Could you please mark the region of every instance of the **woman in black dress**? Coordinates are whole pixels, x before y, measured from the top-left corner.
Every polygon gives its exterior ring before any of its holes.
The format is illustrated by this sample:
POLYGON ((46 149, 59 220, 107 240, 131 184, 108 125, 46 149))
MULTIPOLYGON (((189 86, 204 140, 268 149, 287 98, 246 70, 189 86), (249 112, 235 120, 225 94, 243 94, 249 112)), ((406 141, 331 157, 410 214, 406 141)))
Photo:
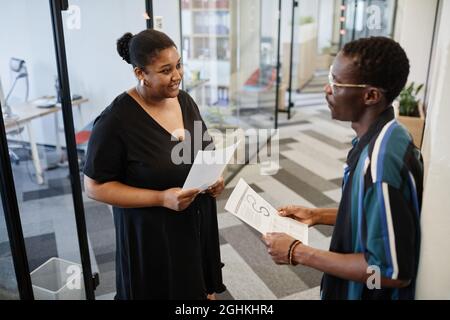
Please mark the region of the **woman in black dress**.
POLYGON ((208 135, 197 106, 189 94, 178 89, 183 73, 180 57, 172 40, 166 34, 153 30, 145 30, 134 36, 128 33, 117 41, 117 49, 121 57, 133 66, 138 82, 137 86, 119 95, 101 114, 96 120, 89 143, 84 171, 85 189, 90 198, 112 205, 116 234, 116 299, 206 299, 225 290, 222 279, 217 220, 217 212, 215 198, 224 188, 223 178, 202 194, 197 190, 181 190, 197 151, 209 147, 212 142, 208 135), (173 160, 174 148, 179 149, 181 143, 183 151, 190 150, 189 161, 179 164, 179 159, 173 160), (194 135, 194 125, 202 129, 194 135), (201 143, 193 143, 200 138, 201 143))

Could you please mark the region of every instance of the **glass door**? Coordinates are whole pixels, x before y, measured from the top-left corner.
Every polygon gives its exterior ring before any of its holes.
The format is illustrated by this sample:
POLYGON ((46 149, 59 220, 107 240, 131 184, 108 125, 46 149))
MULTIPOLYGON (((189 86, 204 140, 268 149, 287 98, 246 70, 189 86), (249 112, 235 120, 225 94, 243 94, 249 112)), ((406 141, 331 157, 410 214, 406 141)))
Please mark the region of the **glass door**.
MULTIPOLYGON (((182 24, 181 28, 182 48, 182 55, 185 68, 184 87, 194 98, 199 106, 203 117, 209 129, 214 129, 218 135, 240 129, 241 132, 258 132, 254 129, 274 129, 276 121, 275 117, 276 103, 284 104, 284 95, 277 80, 279 58, 278 54, 279 38, 278 14, 279 0, 181 0, 180 5, 182 24)), ((239 159, 237 165, 228 165, 224 177, 230 177, 239 170, 245 159, 239 159)), ((256 152, 258 148, 247 147, 250 153, 245 156, 247 160, 253 156, 252 151, 256 152)))
MULTIPOLYGON (((73 97, 83 102, 79 107, 74 107, 74 122, 78 156, 81 170, 83 166, 89 138, 95 118, 119 95, 137 84, 132 67, 125 62, 116 52, 116 41, 127 32, 135 34, 147 28, 146 1, 142 0, 70 0, 68 10, 63 12, 63 21, 68 70, 70 86, 73 97)), ((116 291, 115 272, 115 253, 116 247, 114 225, 111 206, 89 199, 83 192, 88 244, 91 263, 93 273, 99 273, 99 285, 96 289, 95 294, 97 299, 113 299, 116 291)))
MULTIPOLYGON (((85 238, 83 227, 83 207, 76 195, 81 194, 77 159, 73 158, 74 152, 70 147, 73 142, 72 108, 84 108, 86 100, 70 94, 65 78, 63 40, 58 32, 61 28, 60 13, 63 1, 53 1, 41 0, 31 1, 23 0, 11 1, 1 0, 0 23, 0 40, 3 45, 0 51, 0 91, 4 128, 0 133, 6 142, 9 160, 11 164, 17 202, 30 274, 16 274, 19 279, 31 277, 32 287, 35 299, 55 300, 60 299, 83 299, 90 298, 92 289, 90 268, 86 268, 90 257, 79 253, 85 238), (84 274, 88 280, 85 291, 84 274)), ((2 281, 12 278, 13 273, 8 258, 9 247, 4 231, 2 216, 0 222, 1 233, 0 248, 2 247, 0 271, 2 281)), ((13 296, 16 292, 14 281, 5 281, 6 294, 13 296)))
MULTIPOLYGON (((4 202, 7 198, 5 192, 2 187, 0 187, 1 197, 2 200, 0 204, 0 300, 15 300, 19 299, 19 293, 13 259, 10 240, 9 239, 9 234, 6 221, 4 206, 4 202)), ((4 179, 3 160, 1 164, 2 179, 4 179)), ((0 99, 0 105, 2 105, 2 99, 0 99)))
POLYGON ((235 106, 238 123, 241 128, 270 129, 276 126, 275 116, 277 105, 284 106, 284 92, 280 88, 278 76, 280 72, 279 67, 279 10, 280 1, 250 0, 252 1, 233 1, 234 16, 233 25, 235 29, 233 47, 236 53, 233 57, 231 91, 231 100, 235 106))

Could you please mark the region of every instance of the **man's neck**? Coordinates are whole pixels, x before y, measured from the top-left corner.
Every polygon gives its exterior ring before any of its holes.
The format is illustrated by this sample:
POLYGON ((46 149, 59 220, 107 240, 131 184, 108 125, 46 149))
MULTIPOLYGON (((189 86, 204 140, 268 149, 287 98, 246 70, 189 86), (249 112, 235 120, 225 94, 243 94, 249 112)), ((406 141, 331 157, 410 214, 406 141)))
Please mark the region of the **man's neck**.
POLYGON ((367 109, 367 110, 360 118, 357 122, 352 122, 352 129, 356 132, 357 136, 359 139, 363 137, 368 131, 372 125, 372 124, 376 122, 380 115, 390 107, 388 106, 381 106, 379 107, 372 107, 367 109))

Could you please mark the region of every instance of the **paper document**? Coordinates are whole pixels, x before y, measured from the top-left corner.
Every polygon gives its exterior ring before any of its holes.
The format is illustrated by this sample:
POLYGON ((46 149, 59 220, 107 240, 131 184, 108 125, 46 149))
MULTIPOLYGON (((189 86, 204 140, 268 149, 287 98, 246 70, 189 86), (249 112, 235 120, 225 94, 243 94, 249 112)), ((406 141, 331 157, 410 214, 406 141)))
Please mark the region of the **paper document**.
POLYGON ((191 189, 198 189, 202 191, 206 190, 210 186, 214 184, 221 176, 226 166, 230 161, 233 156, 236 149, 240 142, 240 141, 235 144, 223 149, 208 151, 201 150, 197 153, 196 157, 184 184, 182 190, 191 189))
POLYGON ((307 245, 308 243, 308 225, 299 222, 293 219, 280 216, 275 208, 274 208, 260 196, 241 178, 229 198, 225 206, 226 210, 236 216, 243 221, 263 234, 274 232, 285 233, 307 245))
POLYGON ((41 98, 33 101, 32 104, 39 108, 51 108, 56 106, 57 102, 58 101, 54 98, 41 98))

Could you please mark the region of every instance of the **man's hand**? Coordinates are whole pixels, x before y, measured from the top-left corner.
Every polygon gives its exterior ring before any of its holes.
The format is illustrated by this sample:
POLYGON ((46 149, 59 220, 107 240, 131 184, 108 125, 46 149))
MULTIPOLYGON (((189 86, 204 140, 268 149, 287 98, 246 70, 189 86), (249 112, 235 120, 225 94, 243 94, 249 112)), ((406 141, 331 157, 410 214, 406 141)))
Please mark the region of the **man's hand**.
POLYGON ((311 227, 317 224, 319 213, 313 209, 299 206, 292 205, 290 206, 285 206, 278 209, 279 215, 284 217, 288 217, 298 221, 302 223, 306 224, 311 227))
POLYGON ((211 195, 211 196, 215 198, 220 195, 223 191, 225 187, 224 182, 224 178, 222 177, 220 177, 218 181, 207 189, 206 192, 207 193, 211 195))
POLYGON ((276 264, 289 264, 289 260, 288 253, 290 245, 295 241, 295 239, 286 234, 282 233, 269 233, 262 237, 262 239, 266 246, 269 253, 276 264))

